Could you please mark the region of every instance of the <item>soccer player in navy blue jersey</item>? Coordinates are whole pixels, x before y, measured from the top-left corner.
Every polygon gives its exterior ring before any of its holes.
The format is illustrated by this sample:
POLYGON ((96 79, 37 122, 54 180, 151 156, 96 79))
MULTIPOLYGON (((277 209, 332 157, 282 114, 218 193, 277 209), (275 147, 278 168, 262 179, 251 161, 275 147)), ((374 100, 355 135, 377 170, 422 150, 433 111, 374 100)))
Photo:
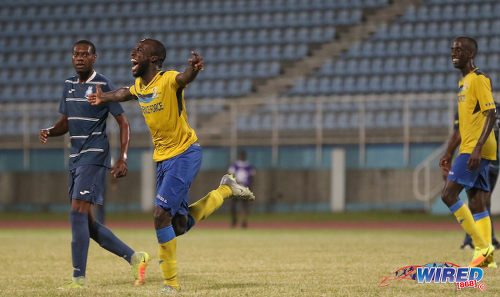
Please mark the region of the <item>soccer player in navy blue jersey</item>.
POLYGON ((59 136, 69 132, 71 141, 71 146, 69 158, 69 180, 68 185, 71 204, 70 220, 72 232, 71 252, 72 250, 73 274, 72 281, 62 287, 64 289, 73 289, 85 287, 85 278, 87 258, 90 238, 94 240, 102 247, 129 262, 135 279, 134 284, 139 286, 145 282, 144 272, 149 258, 148 254, 144 252, 136 252, 118 238, 106 227, 96 220, 94 206, 103 204, 106 171, 111 167, 109 143, 106 134, 106 120, 109 112, 114 116, 120 128, 121 148, 120 158, 111 169, 114 178, 124 177, 127 173, 127 153, 129 144, 130 130, 128 121, 120 104, 115 102, 93 107, 87 103, 88 95, 95 92, 97 86, 107 90, 114 90, 113 85, 106 77, 96 72, 93 66, 97 58, 95 46, 91 41, 81 40, 74 44, 72 54, 72 62, 77 75, 66 79, 59 107, 61 117, 53 127, 40 130, 39 139, 44 145, 50 137, 59 136))

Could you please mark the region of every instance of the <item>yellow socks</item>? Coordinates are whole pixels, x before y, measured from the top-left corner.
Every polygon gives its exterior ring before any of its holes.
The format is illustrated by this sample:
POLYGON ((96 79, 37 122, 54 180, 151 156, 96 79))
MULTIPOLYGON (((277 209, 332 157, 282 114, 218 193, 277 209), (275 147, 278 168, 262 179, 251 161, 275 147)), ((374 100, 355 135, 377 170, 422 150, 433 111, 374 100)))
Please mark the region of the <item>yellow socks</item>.
POLYGON ((177 240, 172 225, 156 231, 159 245, 159 261, 161 273, 164 280, 164 284, 170 286, 174 289, 178 291, 180 290, 180 286, 177 279, 177 269, 176 252, 177 240))
POLYGON ((189 206, 189 215, 191 215, 195 223, 206 218, 222 205, 224 199, 231 197, 232 193, 231 189, 226 185, 221 185, 217 189, 210 192, 203 198, 194 203, 189 206))
MULTIPOLYGON (((461 225, 462 227, 471 237, 475 246, 481 248, 487 248, 488 244, 483 236, 483 234, 479 229, 468 207, 460 200, 450 207, 450 211, 456 216, 457 220, 461 225)), ((491 224, 490 226, 490 238, 491 236, 491 224)))
POLYGON ((491 221, 488 210, 483 212, 479 213, 473 215, 477 227, 481 236, 485 239, 487 243, 492 243, 491 221))

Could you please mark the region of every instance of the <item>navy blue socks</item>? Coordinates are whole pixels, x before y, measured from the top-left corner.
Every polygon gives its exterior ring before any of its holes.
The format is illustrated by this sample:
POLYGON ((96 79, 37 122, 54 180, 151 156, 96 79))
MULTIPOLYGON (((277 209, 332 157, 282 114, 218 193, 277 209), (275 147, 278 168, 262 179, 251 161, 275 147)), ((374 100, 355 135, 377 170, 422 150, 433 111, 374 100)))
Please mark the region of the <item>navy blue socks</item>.
POLYGON ((71 248, 72 252, 73 272, 73 277, 85 276, 89 244, 89 235, 88 214, 82 213, 75 211, 70 211, 70 220, 72 232, 72 237, 71 248))
POLYGON ((98 243, 101 247, 118 256, 123 258, 130 263, 134 251, 117 237, 108 228, 96 221, 90 225, 90 237, 98 243))

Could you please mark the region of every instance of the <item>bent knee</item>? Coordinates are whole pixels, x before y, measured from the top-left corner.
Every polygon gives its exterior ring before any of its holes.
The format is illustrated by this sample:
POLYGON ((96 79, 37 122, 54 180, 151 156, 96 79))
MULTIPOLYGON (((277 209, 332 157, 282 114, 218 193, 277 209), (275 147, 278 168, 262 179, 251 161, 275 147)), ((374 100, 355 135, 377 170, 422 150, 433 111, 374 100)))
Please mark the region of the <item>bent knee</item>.
POLYGON ((173 228, 176 235, 177 236, 184 234, 186 230, 187 224, 187 216, 183 215, 175 215, 172 221, 173 228))
POLYGON ((169 212, 159 207, 155 207, 153 215, 155 228, 156 230, 169 226, 171 223, 172 218, 169 212))
POLYGON ((176 235, 177 236, 184 234, 186 229, 186 225, 183 226, 179 225, 173 225, 173 228, 176 235))

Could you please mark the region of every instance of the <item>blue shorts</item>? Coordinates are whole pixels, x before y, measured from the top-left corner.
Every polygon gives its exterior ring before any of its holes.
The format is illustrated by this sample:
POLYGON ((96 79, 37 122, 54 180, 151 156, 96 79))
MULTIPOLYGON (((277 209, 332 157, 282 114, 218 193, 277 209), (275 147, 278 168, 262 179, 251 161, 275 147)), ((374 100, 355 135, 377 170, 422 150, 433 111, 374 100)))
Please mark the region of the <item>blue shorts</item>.
POLYGON ((68 183, 69 195, 70 198, 89 202, 93 204, 103 205, 105 186, 105 180, 107 169, 106 167, 97 165, 83 165, 71 170, 70 170, 68 183))
POLYGON ((490 188, 489 183, 489 166, 491 161, 486 159, 481 159, 479 168, 475 171, 471 171, 467 170, 467 163, 469 159, 470 155, 463 153, 458 156, 452 166, 448 175, 447 180, 453 181, 458 183, 464 186, 466 190, 473 188, 479 189, 484 191, 489 192, 490 188))
POLYGON ((174 157, 157 163, 157 192, 155 200, 155 204, 170 212, 173 217, 177 214, 186 215, 189 213, 188 204, 188 196, 191 184, 200 169, 202 157, 202 148, 197 144, 193 144, 184 152, 174 157))

